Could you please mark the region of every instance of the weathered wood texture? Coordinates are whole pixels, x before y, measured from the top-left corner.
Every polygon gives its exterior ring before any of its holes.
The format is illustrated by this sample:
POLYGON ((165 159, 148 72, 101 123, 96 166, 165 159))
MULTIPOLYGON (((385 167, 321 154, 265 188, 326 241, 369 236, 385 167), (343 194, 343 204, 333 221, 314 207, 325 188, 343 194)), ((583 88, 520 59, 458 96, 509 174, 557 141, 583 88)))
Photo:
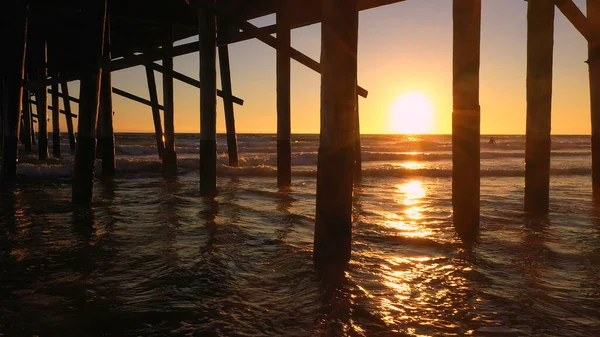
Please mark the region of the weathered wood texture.
POLYGON ((480 46, 481 14, 481 0, 453 0, 453 90, 452 139, 453 162, 452 181, 453 219, 457 233, 464 238, 469 239, 475 237, 479 224, 480 184, 480 115, 479 92, 480 46))
POLYGON ((357 0, 325 0, 323 4, 323 21, 321 29, 321 63, 322 67, 321 86, 321 133, 318 160, 315 235, 314 240, 314 260, 317 265, 326 269, 332 267, 339 268, 349 261, 351 254, 352 226, 352 203, 355 150, 355 125, 357 85, 357 64, 358 18, 357 0))
POLYGON ((553 71, 554 21, 554 0, 529 0, 527 18, 527 111, 526 134, 525 205, 525 211, 536 213, 548 212, 549 202, 551 140, 552 75, 553 71))

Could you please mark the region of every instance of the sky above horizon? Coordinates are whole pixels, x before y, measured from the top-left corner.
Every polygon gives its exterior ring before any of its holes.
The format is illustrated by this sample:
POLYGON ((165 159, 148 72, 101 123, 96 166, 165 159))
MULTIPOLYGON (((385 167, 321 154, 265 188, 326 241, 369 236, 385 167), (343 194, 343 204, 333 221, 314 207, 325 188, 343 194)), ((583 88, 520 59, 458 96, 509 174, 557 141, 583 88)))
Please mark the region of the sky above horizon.
MULTIPOLYGON (((360 98, 361 132, 367 134, 390 133, 438 133, 447 134, 451 132, 452 80, 452 0, 408 0, 393 5, 361 12, 359 30, 358 78, 360 85, 369 91, 368 98, 360 98)), ((526 35, 527 2, 520 0, 482 0, 482 22, 480 100, 482 114, 480 131, 484 134, 521 134, 525 133, 526 35)), ((556 9, 552 134, 590 134, 589 92, 586 41, 571 25, 556 9)), ((246 101, 243 106, 235 105, 236 128, 239 133, 276 133, 275 51, 257 40, 230 45, 233 93, 246 101)), ((292 133, 319 133, 320 76, 292 60, 292 133)), ((199 90, 175 80, 175 132, 200 132, 199 90)), ((153 125, 150 107, 114 95, 115 132, 153 132, 153 125)), ((147 98, 148 92, 144 68, 138 67, 113 73, 113 86, 147 98)), ((293 30, 292 46, 319 61, 320 54, 320 24, 293 30)), ((198 79, 198 53, 175 58, 175 70, 198 79)), ((222 100, 218 99, 217 132, 225 132, 222 100)), ((274 24, 276 17, 271 16, 252 21, 259 26, 274 24)), ((575 0, 577 4, 585 14, 585 0, 575 0)), ((158 72, 159 98, 162 102, 161 76, 158 72)))

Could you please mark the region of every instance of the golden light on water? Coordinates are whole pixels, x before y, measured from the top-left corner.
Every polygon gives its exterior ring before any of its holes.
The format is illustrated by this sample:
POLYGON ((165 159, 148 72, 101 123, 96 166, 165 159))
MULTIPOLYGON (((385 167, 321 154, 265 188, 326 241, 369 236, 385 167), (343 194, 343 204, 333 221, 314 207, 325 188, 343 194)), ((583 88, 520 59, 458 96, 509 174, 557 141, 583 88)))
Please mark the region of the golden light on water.
POLYGON ((434 132, 434 127, 433 123, 434 119, 434 109, 432 101, 425 93, 418 91, 410 91, 402 94, 398 97, 391 107, 390 118, 391 131, 400 134, 421 134, 434 132))

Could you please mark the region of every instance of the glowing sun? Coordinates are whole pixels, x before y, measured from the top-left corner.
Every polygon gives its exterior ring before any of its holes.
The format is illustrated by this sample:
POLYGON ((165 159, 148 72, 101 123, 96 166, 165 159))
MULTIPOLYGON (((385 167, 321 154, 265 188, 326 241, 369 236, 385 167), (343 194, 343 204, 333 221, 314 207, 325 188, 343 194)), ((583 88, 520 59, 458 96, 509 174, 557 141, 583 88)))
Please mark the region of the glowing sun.
POLYGON ((402 134, 416 134, 431 133, 433 130, 434 109, 431 101, 423 92, 415 91, 410 91, 400 95, 393 104, 391 108, 390 121, 390 127, 392 132, 402 134))

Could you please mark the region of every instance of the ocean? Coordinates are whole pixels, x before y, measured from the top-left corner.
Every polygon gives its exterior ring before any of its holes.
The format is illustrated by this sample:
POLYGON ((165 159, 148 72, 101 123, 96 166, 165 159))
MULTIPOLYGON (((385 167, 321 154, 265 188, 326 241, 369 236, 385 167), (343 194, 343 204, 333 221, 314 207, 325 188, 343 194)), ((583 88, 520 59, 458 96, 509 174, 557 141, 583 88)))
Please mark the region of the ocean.
POLYGON ((493 136, 497 144, 488 144, 489 136, 481 136, 481 229, 477 243, 463 244, 453 230, 451 202, 451 136, 363 135, 363 179, 355 188, 352 259, 341 283, 332 285, 320 279, 312 263, 318 135, 293 135, 293 186, 280 190, 276 186, 276 135, 239 134, 240 168, 228 167, 225 135, 218 135, 218 196, 213 200, 199 197, 199 135, 177 134, 179 177, 167 180, 162 177, 152 134, 117 134, 117 176, 113 181, 96 180, 94 204, 80 208, 70 205, 72 158, 68 153, 68 140, 63 136, 63 157, 40 164, 34 155, 21 154, 20 182, 14 189, 0 193, 0 337, 39 336, 510 336, 600 336, 600 207, 592 201, 590 136, 553 136, 550 211, 546 218, 531 218, 523 213, 524 165, 524 136, 493 136))

